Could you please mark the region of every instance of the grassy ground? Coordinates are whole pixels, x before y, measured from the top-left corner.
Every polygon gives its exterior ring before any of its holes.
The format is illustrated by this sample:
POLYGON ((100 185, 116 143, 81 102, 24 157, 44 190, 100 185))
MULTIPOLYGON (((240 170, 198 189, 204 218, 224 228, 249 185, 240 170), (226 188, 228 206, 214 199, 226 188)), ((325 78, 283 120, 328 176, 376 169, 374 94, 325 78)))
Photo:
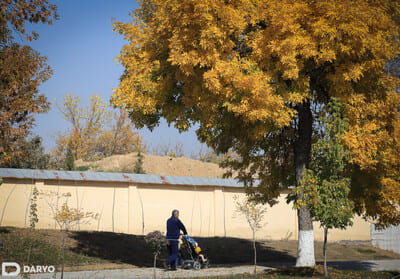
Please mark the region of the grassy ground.
MULTIPOLYGON (((152 255, 145 242, 143 236, 106 232, 81 232, 68 232, 68 237, 66 241, 66 251, 65 262, 68 270, 80 270, 103 269, 139 267, 147 267, 152 266, 152 255)), ((59 231, 53 230, 36 230, 32 232, 27 229, 20 229, 9 227, 1 227, 0 232, 0 238, 3 244, 3 248, 0 247, 0 262, 7 261, 14 261, 24 265, 32 264, 37 265, 53 265, 58 266, 61 262, 61 235, 59 231)), ((231 265, 252 263, 252 248, 249 240, 234 238, 199 238, 195 238, 203 249, 207 247, 207 254, 212 264, 231 265)), ((333 243, 328 245, 328 260, 335 261, 369 260, 384 259, 400 259, 400 255, 395 253, 374 248, 366 243, 352 243, 333 243)), ((257 243, 258 263, 275 263, 276 266, 294 263, 297 251, 297 241, 261 241, 257 243)), ((322 261, 322 243, 315 242, 316 261, 322 261)), ((160 259, 166 258, 165 251, 160 255, 160 259)))
MULTIPOLYGON (((0 230, 0 238, 2 241, 2 246, 0 249, 0 262, 10 261, 13 262, 17 262, 23 265, 53 265, 57 266, 61 264, 61 260, 62 252, 60 248, 61 246, 61 234, 56 231, 52 231, 40 230, 31 232, 28 230, 23 229, 7 228, 2 227, 0 230)), ((68 237, 67 242, 67 246, 70 248, 65 250, 65 262, 67 266, 91 265, 95 263, 107 263, 107 261, 103 259, 94 257, 89 257, 83 254, 77 253, 70 250, 74 245, 68 237)))

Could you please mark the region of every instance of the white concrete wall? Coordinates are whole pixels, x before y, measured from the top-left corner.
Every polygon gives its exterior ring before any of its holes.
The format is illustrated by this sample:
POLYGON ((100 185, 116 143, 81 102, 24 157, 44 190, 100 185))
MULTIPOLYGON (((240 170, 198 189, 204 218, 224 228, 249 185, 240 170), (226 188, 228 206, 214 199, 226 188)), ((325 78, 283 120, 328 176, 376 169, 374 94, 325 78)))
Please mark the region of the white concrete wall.
POLYGON ((371 224, 371 239, 372 245, 381 249, 388 250, 395 252, 400 254, 400 226, 390 226, 387 228, 383 230, 378 230, 376 229, 374 224, 371 224))

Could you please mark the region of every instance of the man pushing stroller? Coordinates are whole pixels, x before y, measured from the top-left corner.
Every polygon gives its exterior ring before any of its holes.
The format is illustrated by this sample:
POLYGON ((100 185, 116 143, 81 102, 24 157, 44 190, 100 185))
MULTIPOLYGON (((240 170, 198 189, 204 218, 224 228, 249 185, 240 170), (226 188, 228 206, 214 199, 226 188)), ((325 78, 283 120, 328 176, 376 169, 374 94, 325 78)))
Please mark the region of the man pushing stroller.
POLYGON ((185 227, 181 221, 179 219, 179 211, 175 209, 172 211, 172 215, 167 221, 167 234, 166 236, 169 243, 168 248, 168 258, 164 264, 165 268, 170 270, 172 271, 176 270, 176 264, 179 250, 178 249, 179 240, 180 236, 180 231, 182 231, 184 235, 188 235, 185 227), (170 265, 170 269, 169 268, 170 265))
POLYGON ((172 215, 167 221, 167 234, 166 236, 169 243, 168 247, 168 258, 164 264, 165 269, 173 271, 176 270, 177 263, 182 261, 178 261, 178 255, 180 255, 182 260, 183 260, 181 251, 179 251, 179 240, 181 239, 183 242, 183 246, 186 251, 187 259, 183 261, 185 267, 191 266, 195 269, 199 269, 203 267, 208 267, 208 261, 198 244, 195 240, 187 235, 187 232, 185 227, 179 219, 179 211, 175 209, 172 211, 172 215), (183 237, 180 236, 180 231, 184 232, 183 233, 183 237))

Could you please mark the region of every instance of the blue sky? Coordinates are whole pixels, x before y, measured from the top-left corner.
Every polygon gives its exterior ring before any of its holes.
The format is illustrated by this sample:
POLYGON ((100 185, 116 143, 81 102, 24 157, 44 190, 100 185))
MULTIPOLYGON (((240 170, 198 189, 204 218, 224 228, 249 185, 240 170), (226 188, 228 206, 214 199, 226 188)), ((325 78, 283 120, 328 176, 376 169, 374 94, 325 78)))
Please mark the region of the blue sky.
MULTIPOLYGON (((86 104, 93 93, 97 93, 108 102, 112 93, 112 89, 116 87, 123 68, 114 61, 124 43, 123 38, 112 31, 111 18, 125 22, 130 20, 129 12, 138 6, 138 2, 125 0, 112 1, 100 0, 89 0, 79 1, 73 0, 63 1, 57 0, 51 2, 57 5, 60 19, 51 26, 39 24, 32 25, 32 29, 38 32, 40 36, 38 40, 29 44, 42 55, 48 57, 48 63, 54 71, 53 76, 40 86, 40 92, 45 94, 52 104, 51 109, 47 114, 41 114, 36 117, 36 126, 32 132, 43 137, 45 149, 49 150, 54 147, 54 136, 57 131, 65 131, 69 126, 57 109, 54 103, 54 99, 61 100, 67 93, 71 92, 75 95, 79 95, 83 104, 86 104)), ((194 129, 182 134, 172 127, 168 127, 163 121, 160 126, 152 132, 147 129, 141 129, 139 133, 147 144, 155 147, 165 141, 170 143, 181 142, 187 156, 195 152, 201 147, 196 137, 194 129)))

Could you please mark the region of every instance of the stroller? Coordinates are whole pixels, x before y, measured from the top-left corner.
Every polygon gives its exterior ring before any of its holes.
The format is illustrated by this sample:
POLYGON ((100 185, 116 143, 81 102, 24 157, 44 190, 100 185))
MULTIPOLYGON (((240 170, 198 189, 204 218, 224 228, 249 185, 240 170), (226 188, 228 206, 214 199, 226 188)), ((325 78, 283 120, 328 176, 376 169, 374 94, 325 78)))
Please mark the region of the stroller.
POLYGON ((188 269, 192 268, 196 270, 200 270, 202 268, 208 268, 209 266, 209 261, 205 253, 205 250, 202 251, 195 240, 189 236, 182 236, 182 242, 183 242, 181 246, 180 253, 181 259, 183 259, 183 267, 184 269, 188 269))

